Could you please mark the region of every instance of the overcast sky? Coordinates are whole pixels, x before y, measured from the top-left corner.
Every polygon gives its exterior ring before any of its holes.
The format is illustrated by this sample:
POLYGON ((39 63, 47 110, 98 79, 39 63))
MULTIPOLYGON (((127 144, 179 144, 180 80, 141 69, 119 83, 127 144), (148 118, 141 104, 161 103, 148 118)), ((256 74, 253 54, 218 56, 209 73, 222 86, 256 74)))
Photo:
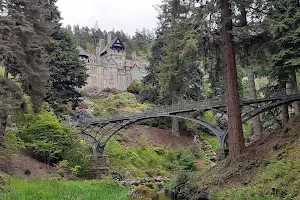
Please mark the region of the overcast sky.
POLYGON ((95 22, 98 21, 99 29, 109 31, 113 29, 118 30, 123 30, 126 34, 133 35, 136 29, 141 29, 144 27, 150 29, 156 28, 156 21, 157 12, 153 6, 161 2, 161 0, 58 0, 57 4, 63 18, 63 25, 69 24, 73 26, 74 25, 78 24, 82 26, 94 27, 95 22))

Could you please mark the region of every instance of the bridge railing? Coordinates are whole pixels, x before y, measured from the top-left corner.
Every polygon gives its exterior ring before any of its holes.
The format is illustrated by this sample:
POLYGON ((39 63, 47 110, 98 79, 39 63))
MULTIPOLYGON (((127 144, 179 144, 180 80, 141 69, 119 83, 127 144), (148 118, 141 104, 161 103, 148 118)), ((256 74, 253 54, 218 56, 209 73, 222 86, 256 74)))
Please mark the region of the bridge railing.
POLYGON ((199 102, 193 101, 186 101, 177 103, 172 105, 155 107, 150 107, 150 108, 140 112, 128 113, 118 113, 112 114, 108 116, 104 119, 103 120, 111 121, 112 120, 126 119, 126 118, 130 119, 146 117, 146 116, 153 115, 153 116, 158 115, 166 114, 183 111, 190 110, 197 108, 212 106, 218 104, 223 103, 222 101, 218 100, 205 100, 201 101, 197 101, 199 102))
MULTIPOLYGON (((218 98, 207 99, 200 101, 194 101, 190 100, 186 101, 179 101, 179 102, 172 105, 155 107, 152 107, 146 110, 141 112, 127 113, 120 113, 112 115, 107 116, 104 120, 115 120, 127 118, 129 119, 140 118, 145 117, 151 115, 157 115, 166 114, 171 112, 175 112, 184 111, 191 109, 208 107, 210 106, 225 105, 224 97, 220 97, 218 98)), ((256 100, 261 99, 270 99, 274 97, 278 97, 287 96, 286 92, 280 89, 272 90, 271 89, 261 93, 256 100)), ((254 99, 248 98, 243 98, 242 101, 245 101, 252 100, 254 99)), ((294 95, 297 93, 290 93, 287 95, 294 95)))
MULTIPOLYGON (((103 121, 103 122, 123 120, 126 119, 130 120, 131 119, 139 119, 145 117, 160 115, 168 114, 173 113, 198 109, 225 105, 225 98, 221 97, 216 98, 207 99, 200 101, 194 101, 190 100, 184 101, 180 101, 172 105, 156 106, 151 107, 143 111, 130 113, 124 112, 117 113, 111 114, 103 118, 91 119, 90 118, 78 119, 71 123, 74 125, 89 123, 93 121, 103 121)), ((273 97, 278 97, 287 96, 287 94, 282 90, 270 90, 260 94, 256 100, 263 99, 270 99, 273 97)), ((242 101, 248 101, 254 99, 248 98, 243 98, 242 101)), ((297 93, 289 93, 288 95, 294 95, 297 93)))

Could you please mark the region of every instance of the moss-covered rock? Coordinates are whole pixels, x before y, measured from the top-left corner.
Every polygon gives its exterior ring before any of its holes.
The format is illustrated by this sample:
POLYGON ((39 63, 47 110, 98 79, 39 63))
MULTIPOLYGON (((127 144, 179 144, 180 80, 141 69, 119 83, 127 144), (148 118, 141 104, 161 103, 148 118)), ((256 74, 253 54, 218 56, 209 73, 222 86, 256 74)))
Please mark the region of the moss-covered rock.
POLYGON ((131 200, 158 200, 159 196, 157 192, 156 191, 145 186, 137 186, 139 187, 134 188, 129 198, 131 200))

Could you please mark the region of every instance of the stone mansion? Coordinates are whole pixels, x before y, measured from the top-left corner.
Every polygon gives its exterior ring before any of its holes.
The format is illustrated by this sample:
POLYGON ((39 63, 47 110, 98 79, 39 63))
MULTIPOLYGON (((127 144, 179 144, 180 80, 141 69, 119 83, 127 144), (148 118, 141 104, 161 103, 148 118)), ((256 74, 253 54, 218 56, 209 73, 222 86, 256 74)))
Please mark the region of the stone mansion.
POLYGON ((81 47, 78 47, 79 53, 80 58, 86 62, 86 66, 88 70, 88 75, 87 84, 82 88, 84 89, 91 86, 96 87, 100 89, 111 88, 115 88, 121 91, 126 90, 131 83, 135 80, 141 81, 146 75, 146 69, 149 65, 148 61, 136 56, 136 52, 132 54, 132 59, 130 60, 126 59, 126 55, 125 48, 122 42, 118 37, 112 39, 112 34, 110 31, 107 35, 107 44, 105 44, 105 39, 100 39, 98 44, 96 48, 96 54, 89 54, 84 51, 81 47))

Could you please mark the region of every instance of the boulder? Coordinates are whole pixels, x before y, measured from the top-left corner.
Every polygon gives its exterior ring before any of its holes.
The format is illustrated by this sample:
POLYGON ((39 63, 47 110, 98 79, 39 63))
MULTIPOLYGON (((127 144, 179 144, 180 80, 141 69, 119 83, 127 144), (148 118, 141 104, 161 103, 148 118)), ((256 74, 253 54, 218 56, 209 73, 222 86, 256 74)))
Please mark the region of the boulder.
POLYGON ((130 200, 158 200, 159 198, 159 196, 157 192, 156 191, 145 186, 138 186, 133 189, 130 196, 129 197, 130 200))

